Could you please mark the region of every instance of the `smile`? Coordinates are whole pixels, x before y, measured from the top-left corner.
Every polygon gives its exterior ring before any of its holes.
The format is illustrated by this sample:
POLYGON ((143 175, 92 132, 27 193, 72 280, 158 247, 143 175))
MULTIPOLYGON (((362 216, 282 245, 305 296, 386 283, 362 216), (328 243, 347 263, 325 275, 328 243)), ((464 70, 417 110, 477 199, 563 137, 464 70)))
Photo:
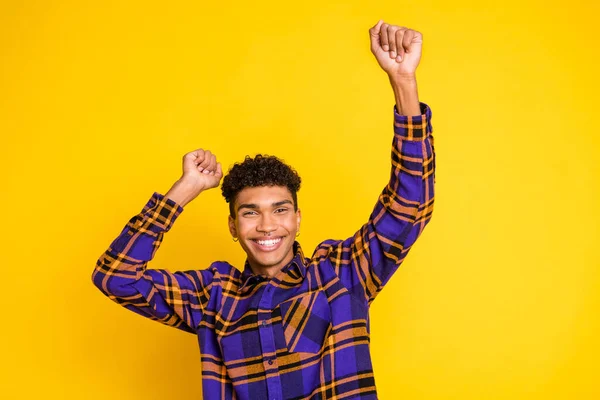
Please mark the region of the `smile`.
POLYGON ((264 251, 268 251, 273 250, 279 247, 280 243, 282 242, 282 238, 280 236, 279 238, 267 239, 252 239, 252 241, 256 244, 258 248, 264 251))

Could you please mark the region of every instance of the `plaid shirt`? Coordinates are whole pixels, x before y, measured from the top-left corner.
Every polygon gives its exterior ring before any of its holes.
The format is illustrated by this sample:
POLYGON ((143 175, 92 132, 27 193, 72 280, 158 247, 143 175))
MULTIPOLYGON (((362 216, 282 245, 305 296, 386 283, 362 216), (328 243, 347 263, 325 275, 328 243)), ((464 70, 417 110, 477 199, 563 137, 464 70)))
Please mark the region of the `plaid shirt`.
POLYGON ((391 177, 381 194, 368 221, 351 237, 345 240, 326 240, 319 244, 310 258, 304 256, 298 242, 294 244, 295 258, 270 280, 253 274, 247 261, 243 273, 226 262, 214 262, 207 269, 176 272, 146 268, 162 241, 163 237, 183 210, 181 206, 157 193, 153 195, 141 212, 133 217, 99 260, 92 275, 93 283, 108 297, 124 307, 153 320, 197 335, 200 344, 204 399, 377 399, 369 346, 369 306, 402 262, 430 219, 433 210, 435 161, 430 108, 421 102, 421 116, 400 116, 394 105, 394 130, 391 177))

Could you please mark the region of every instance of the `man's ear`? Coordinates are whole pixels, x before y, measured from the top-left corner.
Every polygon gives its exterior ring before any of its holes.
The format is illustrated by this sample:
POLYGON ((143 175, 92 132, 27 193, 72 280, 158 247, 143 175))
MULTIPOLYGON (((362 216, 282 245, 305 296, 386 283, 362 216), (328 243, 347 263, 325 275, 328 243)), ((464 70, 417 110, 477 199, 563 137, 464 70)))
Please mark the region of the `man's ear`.
POLYGON ((301 217, 301 211, 299 208, 296 213, 297 220, 297 224, 298 230, 300 229, 301 217))
POLYGON ((229 215, 228 218, 228 222, 229 230, 233 238, 237 238, 237 230, 235 225, 235 221, 231 215, 229 215))

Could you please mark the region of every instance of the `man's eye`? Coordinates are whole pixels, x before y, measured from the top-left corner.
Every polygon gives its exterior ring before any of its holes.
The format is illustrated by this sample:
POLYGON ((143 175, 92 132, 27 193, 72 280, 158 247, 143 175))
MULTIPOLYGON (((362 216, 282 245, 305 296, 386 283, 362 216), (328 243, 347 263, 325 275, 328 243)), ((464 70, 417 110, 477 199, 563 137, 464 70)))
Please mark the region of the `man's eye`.
POLYGON ((254 215, 257 213, 253 211, 249 211, 244 213, 243 212, 243 216, 247 216, 254 215))
POLYGON ((279 213, 287 211, 287 208, 280 208, 278 209, 274 212, 279 213))

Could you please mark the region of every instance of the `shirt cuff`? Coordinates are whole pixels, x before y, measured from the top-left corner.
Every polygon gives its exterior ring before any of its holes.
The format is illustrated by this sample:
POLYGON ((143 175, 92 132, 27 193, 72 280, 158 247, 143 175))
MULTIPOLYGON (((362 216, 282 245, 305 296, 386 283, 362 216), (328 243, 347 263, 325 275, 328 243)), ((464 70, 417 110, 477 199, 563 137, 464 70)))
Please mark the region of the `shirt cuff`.
POLYGON ((171 199, 167 198, 162 194, 155 192, 144 207, 141 214, 135 220, 130 228, 139 232, 148 234, 155 236, 163 232, 167 232, 172 226, 177 218, 183 210, 183 207, 171 199))
POLYGON ((421 102, 420 105, 421 115, 415 116, 406 116, 398 114, 398 113, 395 103, 393 108, 394 112, 394 131, 396 136, 405 140, 422 141, 432 133, 431 118, 431 110, 427 104, 421 102))

